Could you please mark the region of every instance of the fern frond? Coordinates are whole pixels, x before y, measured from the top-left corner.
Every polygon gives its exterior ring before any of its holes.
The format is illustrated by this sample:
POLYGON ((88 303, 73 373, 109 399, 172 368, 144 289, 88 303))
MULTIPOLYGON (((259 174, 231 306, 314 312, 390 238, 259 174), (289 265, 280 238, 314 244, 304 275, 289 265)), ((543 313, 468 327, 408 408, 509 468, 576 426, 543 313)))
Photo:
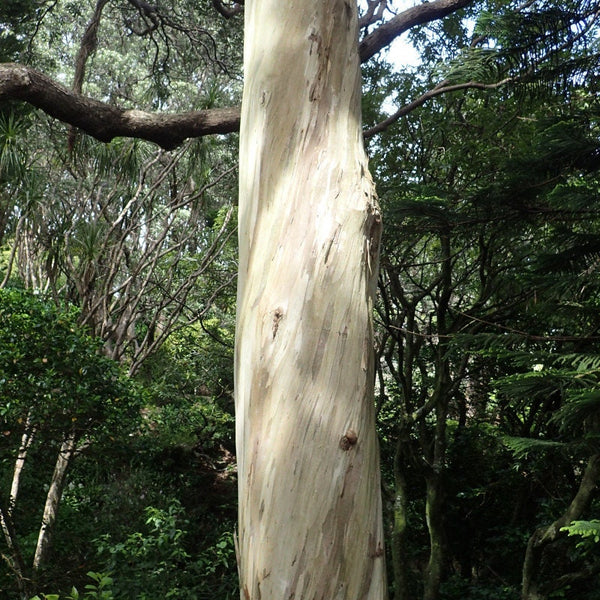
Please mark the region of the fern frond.
POLYGON ((593 519, 588 521, 583 520, 573 521, 567 526, 561 528, 561 531, 566 532, 570 536, 578 536, 584 539, 593 540, 594 544, 600 542, 600 520, 596 519, 593 519))
POLYGON ((516 458, 527 458, 530 452, 538 452, 558 448, 563 449, 567 447, 567 444, 561 442, 537 439, 519 437, 503 436, 501 439, 502 443, 514 454, 516 458))
POLYGON ((596 354, 582 354, 571 353, 556 357, 556 365, 568 365, 580 373, 596 371, 600 371, 600 355, 596 354))
POLYGON ((550 420, 559 425, 562 431, 569 429, 579 429, 584 426, 593 433, 599 431, 598 422, 600 419, 600 389, 570 391, 567 395, 564 403, 552 416, 550 420))

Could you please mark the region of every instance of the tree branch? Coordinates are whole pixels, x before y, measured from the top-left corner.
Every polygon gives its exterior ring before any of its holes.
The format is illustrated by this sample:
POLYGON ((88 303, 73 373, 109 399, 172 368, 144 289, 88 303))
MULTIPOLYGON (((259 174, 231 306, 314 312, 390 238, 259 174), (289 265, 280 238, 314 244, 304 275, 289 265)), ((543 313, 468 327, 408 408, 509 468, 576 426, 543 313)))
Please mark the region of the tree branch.
POLYGON ((383 14, 387 8, 387 0, 367 0, 368 8, 365 14, 359 18, 359 29, 365 28, 383 18, 383 14))
POLYGON ((549 525, 537 528, 528 541, 523 567, 522 582, 522 598, 533 598, 537 590, 541 586, 535 578, 539 571, 539 565, 544 548, 553 542, 560 536, 566 535, 560 530, 573 521, 580 518, 583 512, 587 508, 596 489, 600 473, 600 454, 594 454, 589 458, 577 491, 570 504, 562 515, 549 525))
MULTIPOLYGON (((239 131, 240 107, 233 107, 175 114, 158 114, 135 110, 126 110, 97 101, 72 91, 32 68, 14 63, 0 63, 0 99, 15 99, 25 101, 42 110, 50 116, 79 128, 100 141, 107 142, 118 136, 134 137, 153 142, 166 150, 170 150, 180 145, 185 139, 214 134, 224 134, 239 131)), ((383 130, 433 97, 446 93, 466 89, 494 89, 509 81, 508 79, 492 84, 473 82, 451 85, 442 82, 410 103, 405 105, 388 118, 364 132, 365 138, 369 138, 383 130)))
POLYGON ((600 572, 600 561, 595 561, 590 564, 586 565, 581 569, 561 576, 553 580, 544 582, 540 587, 540 589, 544 594, 548 594, 566 587, 566 586, 576 582, 588 580, 592 577, 600 572))
POLYGON ((72 431, 65 436, 58 454, 50 486, 47 493, 42 522, 39 532, 33 563, 33 570, 38 572, 45 562, 49 549, 59 506, 65 486, 67 470, 71 463, 72 459, 76 453, 77 447, 76 434, 72 431))
POLYGON ((468 89, 493 90, 513 80, 512 78, 507 78, 498 82, 487 84, 473 81, 457 84, 449 85, 447 81, 442 82, 426 92, 411 102, 401 107, 393 114, 376 125, 367 130, 363 133, 365 140, 378 133, 382 132, 399 119, 422 105, 428 100, 442 94, 468 89))
POLYGON ((362 40, 359 45, 359 53, 361 62, 365 62, 391 43, 394 39, 415 26, 424 24, 444 17, 455 12, 460 9, 474 3, 474 0, 434 0, 407 9, 389 21, 380 26, 362 40))
POLYGON ((97 37, 102 12, 109 0, 98 0, 92 17, 83 35, 81 45, 77 54, 73 84, 73 89, 78 93, 82 92, 83 83, 85 75, 86 64, 90 56, 96 51, 98 38, 97 37))
MULTIPOLYGON (((231 133, 239 130, 240 107, 233 107, 175 114, 158 114, 135 110, 124 110, 81 95, 80 88, 86 58, 93 49, 100 13, 106 1, 97 0, 95 19, 88 27, 90 38, 90 50, 82 53, 73 92, 33 68, 13 63, 0 63, 0 100, 13 99, 27 102, 49 115, 83 131, 100 141, 107 142, 118 136, 138 138, 153 142, 167 151, 177 147, 187 138, 201 137, 205 135, 231 133)), ((441 18, 474 2, 474 0, 433 0, 408 9, 382 25, 362 40, 359 50, 361 61, 366 61, 400 35, 412 27, 441 18)), ((428 98, 443 92, 439 91, 434 94, 422 97, 404 108, 396 119, 425 102, 428 98)), ((143 0, 129 0, 131 4, 143 10, 143 14, 149 14, 156 9, 143 0)), ((244 3, 240 0, 230 9, 219 0, 214 0, 215 7, 238 11, 244 3)), ((379 7, 381 12, 386 2, 377 2, 372 4, 379 7)), ((369 130, 368 136, 378 132, 369 130)))
POLYGON ((213 0, 213 7, 223 16, 228 19, 229 19, 243 11, 243 2, 234 2, 231 7, 227 6, 220 0, 213 0))
POLYGON ((107 142, 118 136, 134 137, 153 142, 167 150, 175 148, 188 138, 214 134, 224 134, 239 130, 240 111, 238 107, 215 109, 175 114, 157 114, 136 110, 124 110, 80 95, 59 84, 41 73, 29 67, 12 63, 0 63, 0 99, 16 99, 28 102, 53 117, 79 128, 100 141, 107 142))
MULTIPOLYGON (((77 93, 81 94, 82 92, 86 66, 89 58, 96 51, 98 39, 98 31, 103 10, 109 0, 98 0, 92 17, 84 33, 80 47, 76 58, 75 71, 72 88, 77 93)), ((76 129, 72 126, 69 131, 68 142, 69 150, 73 149, 76 137, 76 129)))

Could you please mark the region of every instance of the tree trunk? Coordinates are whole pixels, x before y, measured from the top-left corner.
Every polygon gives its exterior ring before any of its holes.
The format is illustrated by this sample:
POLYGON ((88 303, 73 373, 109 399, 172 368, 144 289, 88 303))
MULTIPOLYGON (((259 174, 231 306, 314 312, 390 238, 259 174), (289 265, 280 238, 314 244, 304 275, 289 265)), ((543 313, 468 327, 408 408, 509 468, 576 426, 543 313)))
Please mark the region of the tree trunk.
POLYGON ((18 587, 20 599, 26 600, 31 597, 33 590, 30 589, 29 580, 26 574, 26 566, 19 545, 8 505, 4 503, 3 498, 0 498, 0 525, 3 531, 6 544, 9 551, 9 555, 3 554, 1 556, 7 564, 9 568, 13 573, 18 587))
POLYGON ((423 600, 437 600, 439 596, 439 591, 443 576, 446 557, 446 539, 443 513, 445 492, 444 475, 446 468, 446 429, 449 393, 446 385, 449 378, 447 364, 440 359, 441 366, 437 368, 439 378, 438 389, 433 393, 436 400, 436 421, 434 431, 433 450, 431 460, 431 466, 426 468, 425 476, 426 492, 426 521, 429 534, 430 548, 430 555, 424 579, 424 587, 423 600))
POLYGON ((408 518, 408 502, 406 481, 401 467, 394 462, 395 485, 394 514, 391 545, 394 582, 393 581, 394 595, 395 600, 409 600, 408 575, 408 557, 405 549, 406 545, 407 524, 408 518))
POLYGON ((29 450, 35 436, 35 428, 32 423, 31 413, 28 413, 23 434, 15 463, 9 496, 6 504, 0 502, 0 526, 3 532, 6 544, 10 552, 10 556, 3 556, 13 572, 19 588, 21 598, 27 598, 31 595, 26 574, 26 567, 19 544, 13 521, 13 515, 18 496, 21 478, 29 450))
POLYGON ((424 579, 424 587, 423 600, 436 600, 439 596, 439 590, 443 575, 445 554, 444 549, 444 532, 442 508, 443 492, 441 474, 432 472, 425 476, 426 486, 426 519, 430 543, 430 555, 424 579))
POLYGON ((377 278, 380 217, 362 143, 356 4, 342 0, 307 0, 297 4, 275 0, 253 0, 245 5, 245 78, 240 147, 240 254, 236 356, 236 396, 239 496, 239 562, 242 600, 378 599, 386 597, 378 452, 374 421, 373 388, 372 300, 377 278))
MULTIPOLYGON (((522 586, 521 596, 522 600, 545 600, 551 592, 557 590, 552 578, 540 582, 540 564, 545 550, 558 538, 567 535, 560 529, 568 525, 573 521, 580 519, 583 513, 587 509, 597 487, 597 483, 600 476, 600 454, 594 454, 588 460, 577 491, 569 506, 561 516, 551 524, 537 529, 530 538, 527 547, 523 565, 522 586)), ((561 580, 561 574, 552 574, 556 580, 561 580)))
MULTIPOLYGON (((424 579, 424 587, 423 600, 437 600, 444 570, 445 554, 445 529, 443 515, 444 485, 444 475, 446 468, 446 432, 448 409, 452 386, 449 361, 447 357, 447 343, 442 341, 446 338, 449 305, 453 287, 450 237, 444 233, 440 237, 441 259, 441 288, 436 311, 438 331, 441 338, 436 349, 435 384, 431 399, 435 407, 435 421, 431 451, 425 472, 426 494, 426 519, 430 543, 430 556, 424 579)), ((424 448, 424 456, 427 456, 427 448, 424 448)))
POLYGON ((33 570, 38 571, 45 561, 50 546, 51 538, 55 522, 58 509, 66 480, 67 469, 76 450, 76 443, 75 434, 71 432, 66 437, 62 444, 58 454, 50 486, 47 493, 42 522, 39 533, 33 563, 33 570))
POLYGON ((17 501, 20 485, 21 475, 25 465, 29 449, 35 437, 36 429, 32 423, 31 412, 29 412, 26 421, 24 431, 22 435, 21 442, 14 467, 10 493, 8 510, 11 517, 17 501))

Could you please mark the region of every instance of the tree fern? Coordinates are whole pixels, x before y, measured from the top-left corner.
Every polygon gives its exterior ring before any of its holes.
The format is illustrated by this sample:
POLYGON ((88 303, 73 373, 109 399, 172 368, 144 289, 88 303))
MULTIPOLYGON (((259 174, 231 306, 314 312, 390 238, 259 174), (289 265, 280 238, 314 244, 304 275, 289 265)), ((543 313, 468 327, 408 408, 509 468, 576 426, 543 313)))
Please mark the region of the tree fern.
POLYGON ((578 536, 582 538, 582 541, 577 544, 577 547, 582 547, 587 546, 586 541, 590 541, 596 544, 600 541, 600 520, 596 519, 587 521, 585 520, 579 520, 573 521, 567 526, 561 528, 561 531, 565 532, 570 536, 578 536))
POLYGON ((501 439, 505 446, 513 453, 516 458, 527 458, 531 452, 532 453, 543 451, 550 449, 566 449, 566 444, 562 442, 528 438, 524 437, 518 437, 504 436, 501 439))

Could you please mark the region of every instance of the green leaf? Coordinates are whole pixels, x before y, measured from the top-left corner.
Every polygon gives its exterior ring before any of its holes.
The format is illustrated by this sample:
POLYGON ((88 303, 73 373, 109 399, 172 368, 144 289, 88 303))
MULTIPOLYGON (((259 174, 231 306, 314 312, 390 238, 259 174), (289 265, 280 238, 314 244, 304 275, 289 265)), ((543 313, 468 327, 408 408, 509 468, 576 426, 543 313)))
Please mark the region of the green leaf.
POLYGON ((513 453, 518 458, 526 458, 530 452, 537 452, 547 450, 553 448, 564 448, 565 444, 561 442, 520 437, 502 436, 502 441, 513 453))

